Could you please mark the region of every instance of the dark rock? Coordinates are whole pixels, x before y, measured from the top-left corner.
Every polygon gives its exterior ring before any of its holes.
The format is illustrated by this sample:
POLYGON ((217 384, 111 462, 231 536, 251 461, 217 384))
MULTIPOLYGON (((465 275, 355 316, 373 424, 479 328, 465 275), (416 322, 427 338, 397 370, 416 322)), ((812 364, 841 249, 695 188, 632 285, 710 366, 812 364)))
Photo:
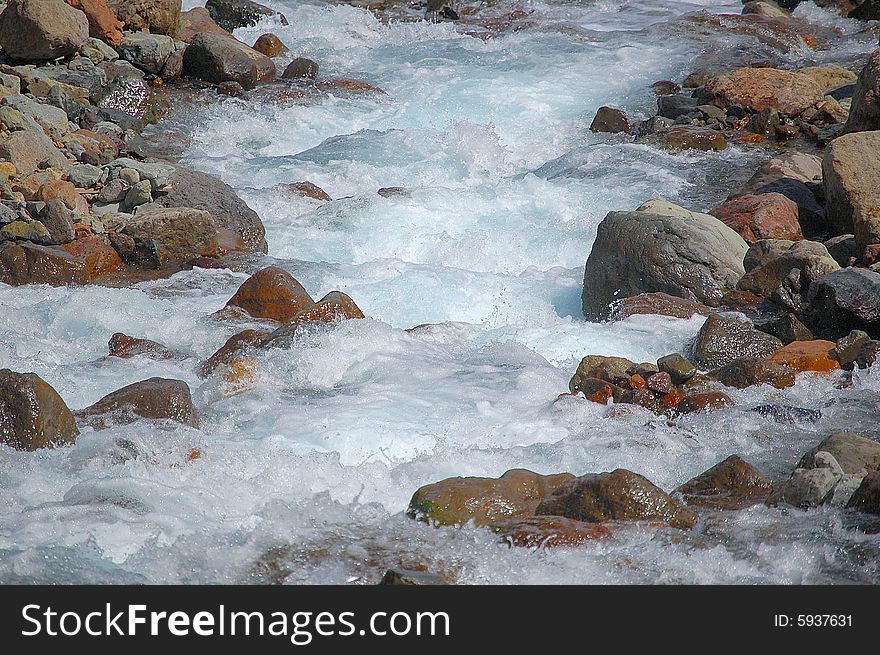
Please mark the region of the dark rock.
POLYGON ((778 364, 768 359, 757 357, 741 357, 727 364, 708 373, 708 377, 718 381, 727 386, 742 389, 752 386, 763 384, 769 384, 777 388, 786 388, 792 386, 795 382, 795 371, 786 366, 778 364))
POLYGON ((582 390, 581 384, 585 379, 594 378, 607 381, 621 380, 628 377, 628 371, 637 365, 626 358, 597 355, 589 355, 583 357, 574 375, 569 382, 569 389, 572 394, 582 390))
POLYGON ((680 95, 662 95, 657 98, 658 115, 672 120, 676 120, 681 116, 691 114, 697 111, 698 101, 690 96, 680 95))
POLYGON ((673 353, 665 356, 657 360, 657 365, 660 371, 669 374, 673 383, 677 385, 681 384, 691 379, 695 375, 696 370, 693 364, 683 356, 677 353, 673 353))
POLYGON ((40 220, 48 231, 50 236, 49 245, 58 245, 72 242, 75 236, 72 210, 71 212, 61 199, 52 199, 47 202, 45 207, 39 216, 40 220))
POLYGON ((687 504, 710 507, 714 509, 740 509, 763 502, 770 493, 772 487, 768 480, 752 465, 736 455, 731 456, 680 486, 676 491, 682 494, 687 504))
POLYGON ((875 340, 871 340, 863 346, 856 359, 856 365, 861 369, 865 369, 871 367, 876 361, 879 354, 880 356, 880 341, 875 340))
POLYGON ((229 365, 241 356, 247 348, 264 346, 268 332, 252 329, 247 329, 233 335, 210 357, 199 367, 198 372, 200 376, 207 377, 220 367, 229 365))
POLYGON ((866 269, 846 268, 822 277, 811 286, 809 296, 809 315, 819 334, 831 338, 837 338, 854 329, 864 330, 874 339, 880 336, 880 274, 866 269))
MULTIPOLYGON (((871 56, 859 76, 853 94, 849 116, 846 125, 847 131, 852 132, 870 130, 880 130, 880 49, 877 49, 871 56)), ((872 5, 876 14, 875 18, 880 20, 880 3, 876 0, 869 0, 861 6, 872 5)))
POLYGON ((612 537, 612 530, 601 524, 575 520, 559 516, 524 516, 508 519, 491 525, 492 531, 499 535, 501 541, 511 546, 532 549, 544 549, 562 546, 567 547, 577 546, 587 542, 612 537))
POLYGON ((836 346, 832 354, 845 370, 852 370, 863 348, 870 340, 870 336, 866 333, 860 330, 852 330, 849 334, 837 340, 836 346))
POLYGON ((199 423, 198 415, 193 405, 189 388, 184 381, 154 377, 149 379, 131 384, 106 396, 87 408, 76 413, 79 420, 100 430, 114 423, 129 423, 141 418, 164 420, 171 420, 196 428, 199 423))
POLYGON ((276 57, 288 51, 288 49, 276 35, 269 33, 260 36, 254 44, 253 49, 269 57, 276 57))
POLYGON ((864 478, 847 505, 848 508, 855 509, 867 513, 880 515, 880 471, 875 471, 864 478))
POLYGON ((155 360, 183 360, 188 358, 187 354, 174 351, 155 341, 131 337, 120 332, 112 334, 108 344, 109 356, 126 359, 138 356, 143 356, 155 360))
POLYGON ((677 528, 690 529, 695 525, 697 518, 695 513, 681 505, 642 476, 624 469, 617 469, 611 473, 589 474, 576 478, 557 487, 552 494, 538 505, 535 514, 542 515, 564 516, 571 519, 592 522, 619 521, 657 521, 677 528))
POLYGON ((662 147, 672 150, 684 150, 717 151, 723 150, 728 146, 723 133, 710 128, 690 125, 677 125, 660 134, 659 142, 662 147))
POLYGON ((384 574, 379 584, 387 586, 416 585, 443 585, 447 584, 440 576, 426 571, 417 571, 405 569, 389 569, 384 574))
POLYGON ((813 340, 814 336, 810 330, 792 313, 785 313, 782 316, 756 326, 761 331, 780 339, 783 344, 788 344, 797 341, 806 341, 813 340))
POLYGON ((244 89, 251 89, 260 83, 274 80, 276 75, 275 63, 271 59, 242 43, 224 36, 208 32, 202 32, 194 36, 184 53, 184 74, 209 82, 218 83, 230 81, 238 82, 244 89))
POLYGON ((778 423, 788 424, 809 423, 816 423, 822 416, 821 411, 789 406, 774 405, 763 405, 752 408, 748 410, 757 413, 764 417, 769 418, 778 423))
POLYGON ((18 450, 32 451, 74 443, 79 433, 73 414, 53 388, 34 373, 16 373, 8 369, 0 369, 0 443, 18 450))
POLYGON ((670 203, 650 202, 635 212, 610 212, 599 225, 596 238, 586 264, 582 298, 584 315, 590 320, 606 319, 611 312, 611 304, 619 299, 648 292, 660 292, 716 307, 723 296, 723 288, 733 288, 743 273, 742 260, 747 248, 741 237, 714 217, 689 212, 670 203))
POLYGON ((833 259, 838 263, 840 267, 845 267, 853 265, 860 255, 858 247, 853 234, 844 234, 831 238, 824 242, 826 248, 833 259))
MULTIPOLYGON (((303 197, 307 197, 324 202, 332 201, 332 197, 328 195, 325 191, 316 185, 307 181, 288 184, 285 188, 296 194, 303 197)), ((388 197, 382 193, 386 189, 381 189, 377 192, 384 197, 388 197)))
POLYGON ((317 63, 307 58, 295 58, 286 67, 281 76, 284 79, 309 79, 313 80, 317 78, 319 71, 319 67, 317 63))
POLYGON ((230 32, 241 27, 246 27, 255 25, 265 17, 275 17, 284 25, 288 24, 287 19, 281 13, 250 0, 208 0, 205 6, 213 20, 221 27, 230 32))
POLYGON ((598 109, 597 113, 592 122, 590 128, 591 132, 624 133, 628 134, 632 131, 632 127, 627 115, 623 110, 611 107, 603 106, 598 109))
POLYGON ((695 362, 705 368, 723 367, 737 359, 745 357, 761 357, 768 356, 783 346, 781 341, 758 330, 748 321, 716 315, 711 315, 704 323, 697 335, 694 345, 695 362))
POLYGON ((654 94, 658 96, 664 96, 678 94, 681 90, 681 86, 673 81, 667 80, 662 80, 656 82, 651 85, 651 89, 654 94))

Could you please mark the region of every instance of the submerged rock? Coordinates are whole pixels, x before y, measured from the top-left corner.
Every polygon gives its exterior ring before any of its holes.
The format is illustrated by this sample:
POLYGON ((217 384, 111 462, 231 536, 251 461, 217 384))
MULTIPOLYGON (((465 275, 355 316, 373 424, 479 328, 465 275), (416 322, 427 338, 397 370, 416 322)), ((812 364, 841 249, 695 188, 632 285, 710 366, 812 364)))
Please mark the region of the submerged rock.
POLYGON ((19 373, 6 369, 0 369, 0 443, 19 450, 31 451, 74 443, 79 433, 73 414, 55 390, 38 376, 32 373, 19 373))
POLYGON ((611 473, 589 474, 576 478, 557 487, 552 494, 538 505, 535 513, 539 515, 554 515, 587 522, 623 521, 657 521, 676 528, 689 529, 695 525, 697 518, 695 513, 681 505, 642 476, 624 469, 617 469, 611 473))
POLYGON ((680 486, 676 491, 682 494, 686 503, 690 505, 706 506, 716 509, 740 509, 763 502, 771 492, 773 486, 755 467, 737 455, 731 456, 680 486))
POLYGON ((151 340, 132 337, 118 331, 112 335, 108 343, 109 356, 126 359, 138 356, 144 356, 150 359, 159 360, 180 360, 187 359, 189 355, 172 350, 157 342, 151 340))
POLYGON ((688 319, 697 314, 708 316, 712 310, 699 302, 691 301, 660 292, 651 292, 625 298, 614 305, 611 319, 624 319, 630 316, 636 315, 653 314, 688 319))
POLYGON ((792 368, 762 357, 741 357, 709 372, 708 377, 730 387, 742 389, 757 385, 768 384, 780 389, 793 386, 795 382, 795 372, 792 368))
POLYGON ((740 358, 747 357, 762 357, 771 355, 782 347, 781 341, 758 330, 748 320, 715 315, 711 315, 704 323, 697 335, 694 345, 694 357, 697 364, 706 368, 722 367, 740 358))
POLYGON ((131 423, 139 418, 152 419, 169 419, 196 428, 199 423, 199 417, 193 405, 189 387, 184 381, 154 377, 147 380, 134 383, 105 396, 92 405, 76 413, 77 418, 87 425, 100 429, 114 423, 131 423))
POLYGON ((232 307, 241 309, 254 318, 264 318, 286 323, 300 312, 314 305, 314 301, 303 286, 288 272, 280 268, 272 266, 259 270, 242 284, 226 305, 227 308, 232 307))
POLYGON ((447 583, 438 575, 425 571, 419 571, 394 568, 386 570, 379 584, 386 586, 421 585, 446 585, 447 583))
POLYGON ((533 549, 578 546, 590 541, 612 537, 612 531, 602 524, 581 521, 559 516, 525 516, 510 519, 496 523, 490 527, 503 541, 511 546, 533 549))
POLYGON ((714 217, 690 212, 671 203, 651 201, 635 212, 610 212, 601 223, 586 265, 582 298, 584 315, 591 320, 600 320, 608 317, 613 302, 617 299, 649 292, 661 292, 711 306, 718 306, 725 288, 733 288, 744 272, 742 261, 748 247, 740 236, 714 217))
POLYGON ((506 472, 499 478, 451 478, 425 486, 416 491, 411 500, 407 514, 412 518, 417 518, 440 525, 462 525, 472 520, 478 525, 490 525, 504 518, 534 514, 536 507, 558 487, 575 478, 570 472, 544 476, 524 469, 515 469, 506 472))
POLYGON ((632 132, 632 126, 626 114, 623 110, 611 107, 603 106, 598 109, 597 113, 592 122, 590 129, 593 132, 624 133, 628 134, 632 132))

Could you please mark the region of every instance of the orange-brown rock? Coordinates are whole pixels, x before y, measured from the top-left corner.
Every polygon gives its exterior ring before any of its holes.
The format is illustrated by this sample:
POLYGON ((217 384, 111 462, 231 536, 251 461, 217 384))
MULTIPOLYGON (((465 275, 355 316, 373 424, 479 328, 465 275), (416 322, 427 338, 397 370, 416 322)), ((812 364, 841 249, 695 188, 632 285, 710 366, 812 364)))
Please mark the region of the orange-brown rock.
POLYGON ((729 201, 709 212, 741 235, 746 242, 750 244, 762 239, 771 239, 795 241, 804 239, 798 219, 798 205, 780 193, 766 193, 755 195, 744 195, 729 201))
POLYGON ((286 185, 288 190, 297 195, 323 201, 331 201, 332 199, 325 191, 318 186, 308 181, 304 181, 286 185))
POLYGON ((144 356, 156 360, 182 360, 188 357, 185 353, 174 351, 155 341, 131 337, 120 332, 112 334, 108 344, 109 356, 117 357, 126 359, 138 356, 144 356))
POLYGON ((462 477, 448 479, 422 487, 416 491, 412 498, 407 512, 409 516, 440 525, 462 525, 472 520, 478 525, 491 525, 506 518, 532 515, 539 504, 561 485, 575 478, 569 473, 542 475, 523 469, 515 469, 506 472, 500 478, 462 477))
POLYGON ((201 32, 210 32, 223 35, 234 38, 231 34, 217 24, 211 17, 208 11, 205 7, 196 7, 180 14, 179 27, 176 38, 184 42, 189 43, 194 36, 201 32))
POLYGON ((61 246, 72 256, 82 261, 85 271, 86 282, 91 282, 108 275, 126 270, 126 267, 119 255, 104 235, 91 235, 61 246))
POLYGON ((592 523, 556 516, 526 516, 505 520, 492 526, 492 530, 501 537, 502 541, 512 546, 534 549, 539 548, 571 547, 599 539, 606 539, 612 537, 612 531, 604 524, 592 523))
POLYGON ((276 35, 269 33, 260 36, 253 45, 253 49, 269 57, 276 57, 288 51, 288 49, 276 35))
POLYGON ((64 247, 42 246, 26 242, 18 244, 7 241, 0 243, 0 281, 14 286, 26 284, 48 284, 54 286, 62 286, 70 284, 85 284, 90 280, 83 259, 70 254, 64 247))
POLYGON ((539 504, 534 513, 541 515, 550 515, 590 522, 621 521, 658 521, 677 528, 689 529, 695 525, 697 518, 695 513, 683 506, 644 477, 626 469, 618 469, 609 473, 589 474, 576 478, 557 487, 548 498, 539 504))
POLYGON ((731 456, 680 486, 677 491, 683 494, 685 500, 688 504, 709 507, 716 509, 740 509, 763 502, 772 490, 772 485, 755 467, 736 455, 731 456))
POLYGON ((237 308, 244 311, 252 317, 269 319, 284 323, 288 322, 304 310, 316 306, 314 301, 303 286, 288 272, 278 267, 270 266, 255 273, 243 283, 227 303, 226 307, 237 308))
POLYGON ((319 83, 319 88, 323 90, 333 90, 337 89, 352 92, 386 94, 383 90, 368 83, 362 81, 346 79, 335 79, 333 80, 326 80, 319 83))
POLYGON ((772 68, 745 68, 712 79, 705 86, 706 93, 715 98, 715 103, 724 109, 732 105, 740 105, 756 113, 768 109, 775 109, 787 116, 798 116, 806 109, 823 101, 824 97, 821 88, 810 76, 772 68))
POLYGON ((827 373, 840 369, 840 363, 831 355, 831 351, 837 347, 835 342, 823 340, 813 340, 809 341, 794 341, 775 352, 770 359, 776 363, 787 366, 797 371, 811 371, 827 373))
POLYGON ((74 138, 84 148, 84 153, 80 156, 80 160, 85 163, 100 166, 107 164, 115 159, 119 156, 119 149, 116 143, 108 136, 84 129, 73 131, 70 136, 74 138))
POLYGON ((199 367, 198 372, 202 377, 206 377, 215 371, 218 367, 229 364, 234 361, 249 347, 259 347, 262 343, 268 332, 252 329, 247 329, 233 335, 210 357, 199 367))
POLYGON ((678 410, 682 413, 700 412, 725 408, 734 404, 731 398, 722 392, 708 392, 704 393, 694 394, 686 397, 679 403, 678 410))
POLYGON ((118 47, 123 39, 123 23, 119 21, 114 11, 110 9, 105 0, 65 0, 67 4, 85 13, 89 27, 89 35, 103 41, 114 48, 118 47))
POLYGON ((668 294, 659 292, 641 294, 623 299, 615 309, 612 318, 617 319, 623 319, 634 315, 655 314, 685 319, 689 319, 696 314, 708 316, 711 310, 700 303, 672 296, 668 294))
POLYGON ((131 384, 104 397, 92 405, 76 413, 77 418, 98 430, 114 423, 130 423, 138 418, 171 420, 196 428, 199 423, 199 417, 193 405, 189 387, 184 381, 154 377, 149 379, 131 384))
POLYGON ((312 322, 334 322, 344 320, 365 318, 364 314, 356 304, 346 293, 334 291, 329 293, 316 303, 296 314, 290 321, 290 325, 300 325, 312 322))
POLYGON ((75 441, 79 433, 73 414, 55 390, 55 389, 34 373, 19 373, 6 369, 0 369, 0 443, 19 450, 34 451, 38 449, 69 444, 75 441))
POLYGON ((47 203, 54 199, 62 200, 69 209, 76 209, 78 206, 76 187, 70 181, 56 180, 41 185, 36 195, 37 200, 47 203))

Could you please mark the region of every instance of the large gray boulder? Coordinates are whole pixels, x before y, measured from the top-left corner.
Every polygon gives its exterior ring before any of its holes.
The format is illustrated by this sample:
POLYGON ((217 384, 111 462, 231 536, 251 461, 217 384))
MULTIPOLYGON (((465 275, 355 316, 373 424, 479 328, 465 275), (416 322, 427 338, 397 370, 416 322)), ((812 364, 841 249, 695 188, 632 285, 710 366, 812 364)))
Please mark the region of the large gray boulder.
MULTIPOLYGON (((857 81, 846 126, 848 132, 874 130, 880 130, 880 48, 874 52, 861 72, 857 81)), ((880 3, 876 4, 880 8, 880 3)))
POLYGON ((241 42, 222 35, 209 32, 203 32, 194 36, 184 53, 184 73, 188 76, 214 83, 233 81, 239 83, 244 89, 251 89, 260 83, 274 80, 276 76, 276 68, 272 59, 260 53, 241 42))
POLYGON ((860 268, 846 268, 823 277, 812 285, 808 296, 809 308, 809 315, 819 335, 828 338, 837 338, 848 334, 851 329, 861 329, 874 338, 880 338, 880 274, 868 269, 860 268))
POLYGON ((827 147, 823 161, 824 184, 826 199, 826 212, 838 233, 854 233, 857 245, 861 250, 868 245, 880 242, 880 131, 868 131, 846 134, 836 139, 827 147))
POLYGON ((11 0, 0 16, 0 48, 11 58, 30 61, 54 59, 75 53, 85 44, 89 37, 89 27, 87 18, 83 12, 71 7, 62 0, 11 0))
POLYGON ((598 227, 597 236, 586 264, 582 299, 584 315, 591 320, 602 320, 609 316, 611 304, 616 300, 644 293, 659 292, 716 307, 727 290, 734 288, 744 272, 743 259, 748 248, 742 237, 713 216, 692 212, 666 201, 652 200, 633 212, 610 212, 598 227))

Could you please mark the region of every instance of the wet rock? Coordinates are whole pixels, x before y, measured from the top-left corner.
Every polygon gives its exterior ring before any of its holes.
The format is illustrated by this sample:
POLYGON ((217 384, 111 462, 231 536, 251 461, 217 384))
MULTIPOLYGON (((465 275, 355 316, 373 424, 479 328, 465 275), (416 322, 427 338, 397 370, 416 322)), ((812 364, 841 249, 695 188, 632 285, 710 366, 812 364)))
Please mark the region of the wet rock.
POLYGON ((689 115, 698 112, 697 108, 699 103, 697 99, 686 95, 660 95, 657 100, 658 115, 675 121, 680 117, 689 115))
POLYGON ((880 467, 880 443, 851 433, 837 433, 830 436, 805 454, 798 464, 798 468, 809 469, 816 467, 816 455, 821 451, 832 455, 840 467, 843 474, 856 475, 862 477, 880 467))
POLYGON ((865 477, 848 502, 847 501, 846 507, 867 513, 880 515, 880 471, 875 471, 865 477))
POLYGON ((653 292, 661 292, 711 306, 718 306, 725 288, 733 288, 743 273, 742 260, 748 247, 741 237, 714 217, 695 213, 662 201, 651 201, 635 212, 611 212, 602 221, 586 265, 582 298, 584 315, 591 320, 600 320, 608 317, 611 304, 618 298, 653 292))
POLYGON ((331 291, 313 305, 305 308, 295 314, 290 320, 290 324, 294 326, 314 322, 321 322, 328 323, 353 319, 362 319, 366 317, 355 302, 347 294, 337 291, 331 291))
POLYGON ((171 360, 178 361, 187 359, 188 355, 170 349, 155 341, 131 337, 120 332, 112 334, 108 344, 109 356, 127 359, 139 356, 143 356, 155 360, 171 360))
POLYGON ((269 57, 277 57, 289 50, 276 35, 269 33, 260 36, 254 44, 253 49, 269 57))
POLYGON ((94 235, 77 239, 63 246, 64 250, 78 261, 84 269, 84 278, 87 283, 95 282, 105 277, 125 270, 125 266, 118 253, 110 243, 109 239, 103 235, 94 235))
POLYGON ((674 388, 671 376, 668 372, 660 371, 647 378, 646 382, 647 388, 656 393, 661 394, 665 394, 671 392, 674 388))
POLYGON ((176 34, 181 13, 181 0, 107 0, 107 4, 124 24, 126 28, 132 31, 140 31, 171 36, 176 34))
POLYGON ((489 525, 510 517, 532 515, 539 504, 561 485, 575 478, 571 473, 564 473, 544 476, 524 469, 515 469, 506 472, 498 479, 477 477, 461 478, 451 478, 422 487, 416 491, 411 500, 407 514, 411 517, 442 525, 462 525, 472 520, 478 525, 489 525))
POLYGON ((582 358, 574 375, 569 382, 569 389, 572 394, 584 390, 581 386, 582 382, 590 378, 596 378, 607 381, 612 381, 630 377, 626 373, 637 365, 626 358, 597 355, 589 355, 582 358))
POLYGON ((836 139, 827 147, 823 161, 824 185, 826 200, 826 214, 839 233, 854 233, 858 247, 863 249, 868 245, 880 242, 880 131, 847 134, 836 139))
POLYGON ((846 126, 847 131, 852 132, 871 130, 880 130, 880 48, 873 53, 860 73, 853 93, 851 106, 846 126))
POLYGON ((559 516, 526 516, 509 519, 492 525, 491 529, 500 536, 502 541, 512 546, 533 549, 577 546, 593 540, 610 538, 613 532, 605 525, 571 519, 559 516))
POLYGON ((809 304, 808 312, 819 334, 831 338, 838 338, 854 329, 863 330, 874 338, 880 338, 880 274, 867 269, 847 268, 832 273, 821 278, 811 286, 808 300, 809 304))
POLYGON ((695 525, 697 518, 695 513, 681 505, 642 476, 624 469, 617 469, 611 473, 589 474, 576 478, 557 487, 552 494, 538 505, 535 514, 561 516, 572 519, 590 522, 621 521, 652 521, 661 522, 677 528, 689 529, 695 525))
POLYGON ((664 356, 657 360, 657 366, 660 371, 668 374, 671 378, 672 383, 677 385, 682 384, 692 378, 695 374, 696 370, 693 364, 683 356, 677 353, 664 356))
POLYGON ((727 202, 709 212, 741 235, 746 242, 750 244, 762 239, 776 239, 799 240, 803 239, 800 225, 798 221, 798 206, 780 193, 768 193, 756 195, 746 195, 727 202))
POLYGON ((209 82, 218 83, 233 81, 242 85, 247 90, 254 88, 257 84, 275 79, 276 73, 275 65, 272 59, 235 40, 208 31, 194 35, 184 53, 184 74, 209 82))
POLYGON ((687 504, 709 507, 714 509, 731 510, 741 509, 763 502, 771 492, 772 485, 755 467, 737 455, 732 455, 726 459, 680 486, 676 491, 682 494, 687 504))
POLYGON ((181 13, 179 23, 179 29, 175 37, 185 43, 189 43, 196 34, 203 32, 209 32, 234 38, 230 33, 215 23, 207 9, 204 7, 196 7, 181 13))
POLYGON ((688 319, 697 314, 708 316, 711 310, 703 304, 659 292, 651 292, 625 298, 614 306, 612 319, 619 320, 635 315, 653 314, 688 319))
POLYGON ((168 59, 176 49, 174 39, 168 36, 139 32, 127 34, 117 49, 119 55, 141 70, 154 74, 160 74, 168 59))
POLYGON ((198 372, 202 377, 206 377, 222 366, 228 365, 239 358, 247 348, 263 346, 268 333, 262 330, 246 329, 233 335, 210 357, 199 367, 198 372))
POLYGON ((795 242, 766 240, 757 242, 751 246, 745 260, 757 265, 744 275, 737 285, 740 290, 749 291, 763 298, 770 299, 789 310, 798 312, 808 305, 808 298, 815 283, 829 274, 839 270, 839 266, 821 243, 810 241, 799 241, 795 242))
POLYGON ((689 125, 674 126, 660 134, 660 144, 665 148, 675 150, 719 151, 725 149, 727 145, 724 135, 720 132, 709 128, 689 125))
POLYGON ((286 67, 281 76, 284 79, 309 79, 313 80, 317 78, 319 70, 318 63, 306 58, 295 58, 286 67))
POLYGON ((705 368, 716 368, 725 366, 737 359, 745 357, 766 357, 783 347, 781 341, 758 330, 747 320, 717 315, 711 315, 704 323, 696 337, 694 345, 694 362, 705 368))
MULTIPOLYGON (((325 202, 333 200, 323 189, 308 181, 289 184, 286 188, 297 195, 304 197, 307 197, 325 202)), ((380 191, 380 195, 382 195, 381 190, 380 191)))
POLYGON ((651 89, 654 94, 658 96, 663 96, 677 94, 681 91, 681 86, 673 81, 669 80, 661 80, 651 84, 651 89))
POLYGON ((763 384, 769 384, 780 389, 792 386, 795 382, 795 371, 791 368, 768 359, 759 357, 741 357, 708 373, 709 378, 720 382, 726 386, 741 389, 763 384))
POLYGON ((124 26, 107 4, 106 0, 64 0, 73 8, 81 10, 86 16, 89 30, 89 36, 99 40, 115 49, 122 41, 123 37, 122 30, 124 26))
POLYGON ((852 330, 849 334, 837 340, 835 347, 831 354, 840 364, 843 369, 848 370, 852 370, 863 348, 870 340, 870 336, 862 330, 852 330))
POLYGON ((835 65, 826 65, 822 66, 814 66, 803 68, 796 72, 810 77, 825 91, 838 88, 856 81, 858 76, 848 69, 835 65))
POLYGON ((677 411, 682 414, 695 413, 723 409, 734 405, 733 400, 726 394, 722 392, 707 392, 692 394, 681 399, 677 406, 677 411))
POLYGON ((384 574, 379 584, 385 586, 420 585, 445 585, 447 584, 439 575, 424 571, 417 571, 405 569, 389 569, 384 574))
POLYGON ((775 3, 755 0, 750 0, 749 2, 745 2, 741 11, 742 15, 756 15, 771 18, 786 18, 790 14, 775 3))
POLYGON ((814 183, 811 185, 796 179, 786 178, 781 178, 758 189, 755 193, 760 194, 776 193, 784 196, 793 202, 798 206, 798 219, 803 233, 808 236, 813 236, 826 233, 829 229, 825 209, 818 203, 814 189, 818 186, 814 183))
POLYGON ((786 366, 796 371, 809 371, 827 373, 840 369, 840 363, 830 355, 836 344, 830 341, 820 340, 812 340, 810 341, 795 341, 785 346, 773 354, 770 359, 775 363, 786 366))
POLYGON ((0 443, 18 450, 32 451, 74 443, 79 433, 73 414, 55 390, 38 376, 32 373, 19 373, 6 369, 0 369, 0 443))
POLYGON ((286 323, 303 310, 314 305, 314 301, 302 285, 285 270, 274 266, 262 269, 254 274, 242 284, 226 305, 227 308, 232 307, 241 309, 254 318, 263 318, 286 323))
POLYGON ((249 252, 266 252, 268 248, 265 238, 265 229, 259 217, 244 201, 240 199, 231 187, 212 175, 187 169, 181 166, 175 165, 169 181, 171 187, 156 201, 165 208, 190 207, 210 212, 218 228, 228 229, 241 236, 249 252))
POLYGON ((265 17, 274 17, 283 25, 288 25, 287 19, 281 13, 250 0, 208 0, 205 6, 214 21, 224 29, 230 32, 241 27, 246 27, 255 25, 265 17))
POLYGON ((580 380, 578 384, 578 389, 589 401, 604 405, 613 400, 615 402, 625 402, 626 390, 604 379, 593 377, 585 377, 580 380))
POLYGON ((816 423, 822 416, 822 411, 782 405, 771 405, 763 405, 752 408, 749 411, 755 412, 776 422, 786 424, 809 423, 816 423))
POLYGON ((55 286, 61 286, 69 284, 85 284, 90 280, 83 260, 72 255, 61 247, 45 246, 29 243, 14 244, 8 241, 4 242, 0 241, 0 281, 14 286, 25 284, 47 284, 55 286))
POLYGON ((611 107, 603 106, 598 109, 597 113, 592 122, 590 128, 591 132, 624 133, 629 134, 632 130, 632 126, 627 115, 623 110, 611 107))
POLYGON ((797 341, 806 341, 813 340, 814 336, 810 330, 792 313, 785 313, 780 317, 756 326, 761 331, 771 335, 781 340, 783 344, 787 344, 797 341))
POLYGON ((217 229, 212 217, 208 212, 189 208, 174 208, 139 214, 126 223, 121 232, 135 240, 137 257, 154 265, 201 256, 216 256, 219 248, 217 229))
POLYGON ((147 380, 134 383, 107 395, 92 405, 76 413, 78 420, 97 429, 101 429, 115 423, 130 423, 140 418, 162 420, 171 420, 196 428, 199 423, 198 415, 193 405, 189 388, 184 381, 154 377, 147 380))
POLYGON ((715 98, 715 103, 722 107, 733 105, 740 105, 755 113, 768 109, 774 109, 783 115, 791 117, 798 116, 805 110, 823 101, 822 88, 808 75, 770 68, 745 68, 712 79, 705 86, 706 93, 715 98))
POLYGON ((0 15, 0 48, 11 58, 29 61, 48 60, 66 56, 77 52, 86 42, 89 36, 89 25, 84 13, 67 5, 63 0, 11 0, 0 15))
POLYGON ((772 506, 783 503, 804 509, 817 507, 828 499, 842 476, 830 467, 808 469, 802 468, 795 469, 790 478, 772 493, 766 502, 772 506))

